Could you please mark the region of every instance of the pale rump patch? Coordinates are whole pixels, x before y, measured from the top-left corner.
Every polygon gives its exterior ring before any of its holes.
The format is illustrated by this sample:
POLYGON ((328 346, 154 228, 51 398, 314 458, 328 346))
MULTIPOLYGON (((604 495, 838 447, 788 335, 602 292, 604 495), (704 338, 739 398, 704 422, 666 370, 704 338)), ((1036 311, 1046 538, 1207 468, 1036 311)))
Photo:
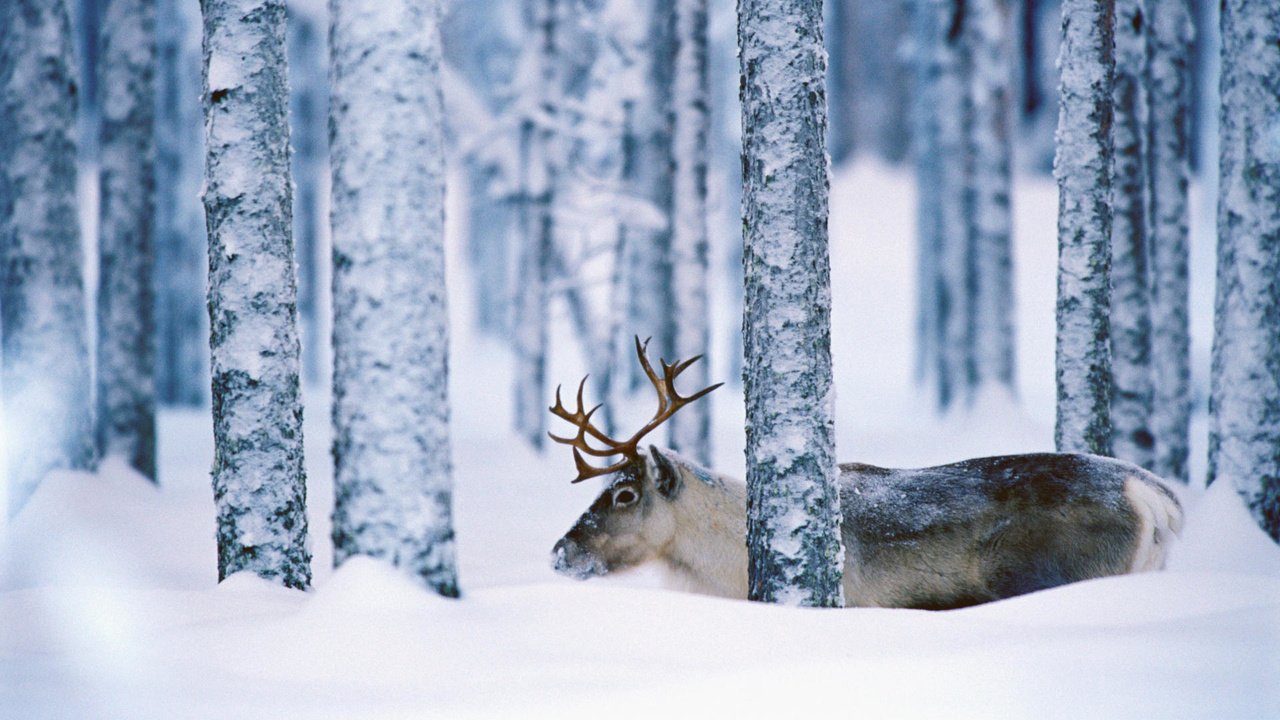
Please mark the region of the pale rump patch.
POLYGON ((1128 477, 1124 483, 1124 494, 1139 519, 1137 535, 1130 572, 1143 572, 1163 569, 1166 562, 1171 539, 1180 535, 1182 527, 1182 511, 1176 500, 1149 483, 1137 477, 1128 477))

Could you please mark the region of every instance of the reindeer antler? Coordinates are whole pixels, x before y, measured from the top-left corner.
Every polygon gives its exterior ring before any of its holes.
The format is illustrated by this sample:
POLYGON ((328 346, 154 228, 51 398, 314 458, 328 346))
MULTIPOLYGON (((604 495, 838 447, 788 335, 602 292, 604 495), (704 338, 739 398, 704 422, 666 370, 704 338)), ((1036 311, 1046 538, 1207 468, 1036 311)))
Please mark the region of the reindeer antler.
POLYGON ((572 482, 576 483, 589 478, 608 474, 621 469, 639 457, 638 445, 641 439, 671 417, 680 409, 720 387, 724 383, 717 383, 688 396, 680 395, 674 385, 675 380, 684 370, 704 356, 700 355, 670 364, 660 359, 662 378, 658 377, 647 357, 648 338, 643 343, 635 336, 635 346, 642 368, 658 394, 658 409, 654 417, 629 439, 620 442, 611 438, 591 424, 591 417, 602 405, 584 411, 583 392, 587 378, 581 380, 576 397, 577 410, 570 412, 563 406, 559 385, 556 390, 555 405, 549 408, 554 415, 571 423, 578 429, 575 437, 567 438, 548 433, 552 440, 572 447, 578 475, 572 482), (601 458, 622 455, 623 459, 606 467, 594 467, 586 462, 582 453, 601 458), (592 447, 587 437, 604 446, 600 448, 592 447))

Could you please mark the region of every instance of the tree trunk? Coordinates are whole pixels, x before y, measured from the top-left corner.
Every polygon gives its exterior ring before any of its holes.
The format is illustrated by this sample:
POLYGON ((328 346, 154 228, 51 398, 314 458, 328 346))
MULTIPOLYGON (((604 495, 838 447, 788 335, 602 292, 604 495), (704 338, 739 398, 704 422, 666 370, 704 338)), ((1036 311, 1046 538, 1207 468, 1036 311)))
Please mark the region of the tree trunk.
POLYGON ((914 81, 912 127, 917 183, 917 283, 916 378, 919 383, 927 385, 937 381, 941 340, 939 311, 941 290, 940 259, 943 243, 943 224, 938 208, 941 203, 942 189, 941 162, 941 130, 938 109, 939 102, 943 36, 933 8, 933 0, 912 0, 911 11, 914 81))
POLYGON ((201 406, 207 401, 209 390, 209 336, 205 291, 208 256, 205 223, 199 197, 203 171, 199 7, 188 0, 159 0, 157 4, 157 36, 155 164, 156 200, 154 262, 156 349, 156 391, 159 404, 201 406))
POLYGON ((1060 105, 1054 170, 1059 189, 1058 235, 1059 239, 1056 360, 1057 376, 1057 415, 1054 441, 1060 452, 1087 452, 1106 455, 1111 451, 1110 403, 1112 392, 1109 325, 1112 149, 1111 141, 1114 58, 1112 40, 1113 0, 1062 0, 1062 43, 1060 51, 1060 105))
POLYGON ((1280 180, 1280 152, 1276 139, 1280 105, 1280 6, 1248 0, 1225 0, 1222 10, 1220 149, 1220 185, 1217 224, 1219 240, 1210 412, 1209 481, 1225 480, 1233 484, 1261 526, 1280 543, 1280 332, 1280 180))
POLYGON ((0 376, 6 427, 30 431, 7 433, 8 513, 17 513, 49 471, 62 468, 87 469, 93 464, 89 361, 86 343, 85 297, 82 276, 83 255, 77 219, 75 126, 77 119, 77 88, 69 14, 63 0, 12 0, 0 5, 0 123, 0 243, 0 376))
POLYGON ((100 456, 122 455, 132 467, 152 481, 156 481, 154 302, 152 282, 155 179, 153 170, 154 140, 155 0, 111 0, 105 3, 100 29, 99 86, 101 90, 99 281, 97 300, 97 389, 96 444, 100 456))
POLYGON ((383 558, 413 575, 443 596, 458 595, 451 508, 452 486, 448 393, 448 333, 444 252, 445 144, 440 76, 440 7, 437 0, 368 0, 332 4, 331 30, 333 223, 335 503, 332 528, 336 565, 355 554, 383 558))
POLYGON ((1190 11, 1185 0, 1167 0, 1147 3, 1147 76, 1149 92, 1149 191, 1150 213, 1152 370, 1154 389, 1151 426, 1155 437, 1155 457, 1152 469, 1163 477, 1188 482, 1190 406, 1189 269, 1188 211, 1189 138, 1191 90, 1189 48, 1191 40, 1190 11))
MULTIPOLYGON (((707 282, 708 266, 707 209, 708 120, 709 92, 707 68, 707 0, 680 0, 674 9, 677 52, 674 77, 674 177, 672 245, 672 306, 669 311, 675 327, 672 358, 687 358, 707 352, 709 343, 707 282)), ((700 463, 711 464, 710 402, 695 403, 670 420, 670 446, 700 463)), ((710 362, 699 362, 689 368, 688 387, 702 388, 710 385, 710 362)))
MULTIPOLYGON (((636 105, 634 113, 636 137, 633 194, 650 202, 664 218, 665 226, 657 229, 628 229, 626 244, 628 252, 629 307, 628 312, 631 326, 641 337, 652 336, 651 348, 661 357, 670 357, 675 339, 676 320, 673 314, 672 257, 673 181, 673 85, 676 44, 674 32, 675 0, 647 0, 639 4, 645 9, 648 31, 643 51, 646 64, 644 101, 636 105)), ((648 379, 636 364, 628 364, 631 390, 648 387, 648 379)))
POLYGON ((1116 457, 1151 469, 1154 438, 1150 424, 1152 407, 1151 327, 1150 323, 1146 185, 1146 104, 1145 81, 1147 17, 1143 0, 1116 0, 1112 194, 1111 265, 1111 345, 1113 369, 1113 393, 1111 404, 1113 450, 1116 457))
POLYGON ((1014 394, 1015 368, 1014 297, 1013 278, 1011 196, 1011 141, 1010 134, 1014 54, 1011 11, 1008 0, 970 0, 966 3, 964 24, 972 72, 968 154, 972 163, 969 197, 972 233, 970 263, 973 269, 970 306, 972 383, 975 390, 996 386, 1010 396, 1014 394))
POLYGON ((293 588, 307 588, 310 581, 299 369, 295 259, 292 238, 285 46, 285 8, 283 0, 204 0, 204 99, 206 138, 206 174, 204 198, 209 238, 209 296, 215 460, 213 469, 220 579, 245 569, 293 588))
POLYGON ((938 93, 935 111, 938 115, 940 182, 937 211, 941 226, 938 265, 938 356, 937 379, 938 405, 944 410, 957 401, 969 401, 973 384, 972 326, 974 274, 972 241, 974 236, 972 207, 969 196, 973 159, 969 146, 973 117, 969 88, 971 72, 969 50, 963 33, 967 4, 964 0, 934 0, 931 8, 938 27, 934 32, 941 42, 938 46, 938 93))
POLYGON ((323 380, 327 344, 322 321, 321 236, 328 145, 327 124, 328 110, 327 45, 323 19, 290 7, 287 32, 290 85, 290 136, 292 143, 292 169, 295 186, 293 227, 297 257, 300 328, 305 379, 313 384, 323 380))
POLYGON ((520 237, 516 274, 517 293, 513 310, 515 430, 535 448, 541 448, 545 441, 546 415, 546 362, 548 351, 548 289, 554 240, 557 179, 558 169, 552 156, 556 130, 552 125, 561 105, 558 65, 560 52, 558 30, 561 0, 530 0, 531 41, 536 47, 530 55, 538 65, 531 75, 540 79, 535 100, 537 115, 524 118, 520 125, 518 177, 520 212, 520 237))
POLYGON ((833 394, 830 349, 830 287, 827 227, 829 186, 825 144, 826 119, 825 64, 820 0, 739 0, 739 19, 744 181, 743 211, 745 290, 744 331, 747 438, 749 597, 755 600, 805 606, 841 606, 843 558, 834 448, 833 394))

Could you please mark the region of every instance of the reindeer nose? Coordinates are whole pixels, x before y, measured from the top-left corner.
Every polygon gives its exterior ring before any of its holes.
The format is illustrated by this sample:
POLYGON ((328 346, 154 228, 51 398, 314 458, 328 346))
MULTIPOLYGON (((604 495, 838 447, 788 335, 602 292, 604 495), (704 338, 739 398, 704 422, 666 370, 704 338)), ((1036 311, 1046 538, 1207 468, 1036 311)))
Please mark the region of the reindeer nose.
POLYGON ((581 580, 605 574, 608 570, 605 565, 597 556, 585 549, 570 537, 566 536, 555 544, 552 554, 552 563, 553 569, 562 574, 581 580))
POLYGON ((552 551, 552 565, 555 570, 563 574, 573 574, 572 569, 575 563, 582 555, 582 548, 573 540, 567 536, 560 539, 555 545, 552 551))

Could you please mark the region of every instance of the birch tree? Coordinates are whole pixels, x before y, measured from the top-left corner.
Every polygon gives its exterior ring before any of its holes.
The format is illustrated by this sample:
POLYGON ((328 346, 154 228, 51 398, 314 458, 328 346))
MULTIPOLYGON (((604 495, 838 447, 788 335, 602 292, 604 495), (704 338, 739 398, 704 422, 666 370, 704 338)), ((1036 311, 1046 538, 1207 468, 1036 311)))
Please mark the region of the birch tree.
POLYGON ((745 290, 744 331, 747 446, 749 597, 755 600, 807 606, 842 606, 841 582, 843 558, 834 448, 833 394, 830 349, 830 285, 827 230, 828 184, 825 142, 826 112, 822 13, 821 0, 739 0, 739 20, 744 182, 743 210, 745 290))
POLYGON ((87 469, 93 461, 85 303, 82 273, 83 258, 76 209, 76 150, 77 88, 69 12, 63 0, 14 0, 0 4, 0 141, 0 385, 7 429, 27 428, 27 432, 7 432, 7 461, 8 513, 19 510, 51 469, 87 469))
POLYGON ((942 28, 932 7, 934 0, 913 0, 910 4, 913 69, 912 139, 917 181, 917 276, 916 379, 923 384, 934 382, 939 369, 939 357, 941 346, 939 309, 940 301, 940 260, 943 244, 943 223, 938 209, 942 195, 941 154, 941 129, 938 111, 943 58, 940 49, 943 43, 942 28))
POLYGON ((1188 185, 1190 153, 1191 97, 1190 46, 1192 38, 1188 0, 1147 1, 1147 84, 1149 96, 1148 154, 1149 244, 1151 255, 1151 302, 1152 430, 1155 437, 1155 456, 1151 468, 1162 477, 1188 482, 1190 392, 1188 185))
POLYGON ((1217 216, 1218 258, 1210 410, 1209 482, 1223 480, 1233 485, 1263 529, 1280 543, 1280 332, 1280 174, 1280 146, 1277 142, 1277 120, 1280 116, 1280 6, 1248 0, 1228 0, 1222 4, 1221 37, 1220 187, 1217 216))
MULTIPOLYGON (((672 245, 673 192, 673 84, 676 49, 674 21, 676 0, 642 0, 648 32, 642 53, 646 66, 644 99, 634 106, 637 141, 632 177, 634 194, 649 201, 666 221, 659 228, 628 229, 627 246, 630 288, 628 316, 633 327, 643 335, 653 335, 655 348, 660 356, 671 356, 677 321, 673 312, 672 245)), ((648 380, 634 365, 630 365, 632 390, 647 386, 648 380)))
POLYGON ((1147 123, 1145 82, 1147 17, 1144 0, 1116 0, 1113 145, 1111 255, 1111 340, 1113 380, 1111 407, 1113 452, 1117 457, 1151 469, 1154 456, 1154 438, 1150 425, 1152 406, 1151 328, 1150 323, 1146 184, 1147 152, 1147 123))
POLYGON ((555 228, 554 212, 559 171, 552 149, 560 104, 559 53, 559 23, 562 0, 528 0, 526 17, 531 30, 522 64, 526 74, 521 79, 537 90, 521 99, 519 127, 518 197, 520 234, 515 285, 518 289, 513 303, 514 397, 514 422, 516 431, 536 448, 541 448, 545 440, 546 361, 548 352, 548 293, 555 228))
POLYGON ((100 26, 99 87, 101 91, 99 282, 97 298, 96 439, 100 456, 120 455, 149 480, 156 481, 155 392, 155 361, 152 275, 153 261, 153 225, 155 206, 154 148, 155 0, 111 0, 104 4, 100 26))
POLYGON ((444 256, 444 136, 441 86, 440 6, 438 0, 366 0, 331 3, 331 147, 333 184, 334 300, 334 423, 335 499, 333 537, 337 565, 355 554, 382 558, 414 575, 439 594, 452 597, 458 594, 451 515, 452 475, 448 425, 448 340, 444 256))
POLYGON ((937 279, 938 366, 935 373, 939 408, 947 409, 957 400, 969 400, 972 383, 971 323, 973 310, 972 217, 970 198, 971 160, 969 145, 973 118, 969 88, 971 58, 963 29, 967 5, 963 0, 931 0, 931 10, 938 40, 938 90, 935 109, 938 124, 939 188, 937 211, 940 227, 937 279))
POLYGON ((1060 103, 1054 171, 1059 190, 1058 231, 1059 235, 1056 357, 1057 379, 1057 413, 1054 442, 1060 452, 1111 453, 1110 401, 1112 384, 1109 340, 1111 207, 1110 202, 1112 148, 1111 143, 1113 75, 1113 0, 1062 0, 1062 42, 1060 50, 1060 103))
POLYGON ((320 382, 324 367, 324 331, 321 319, 321 230, 324 220, 322 199, 327 163, 326 123, 328 98, 326 24, 322 3, 288 2, 287 40, 290 87, 290 135, 292 146, 292 171, 295 187, 293 227, 298 269, 298 300, 304 373, 308 382, 320 382))
POLYGON ((199 191, 203 176, 203 157, 199 5, 189 0, 158 0, 156 10, 155 224, 154 231, 154 273, 156 349, 156 402, 190 406, 204 405, 209 393, 209 337, 205 290, 208 263, 206 231, 199 191))
MULTIPOLYGON (((674 5, 676 48, 674 79, 673 148, 674 183, 672 225, 672 306, 668 312, 674 324, 672 357, 689 357, 706 352, 709 344, 707 282, 708 264, 707 209, 708 127, 709 94, 707 49, 708 0, 682 0, 674 5)), ((703 464, 710 464, 710 403, 696 403, 670 421, 670 446, 703 464)), ((690 367, 693 374, 687 382, 698 387, 710 386, 709 363, 703 362, 690 367)))
POLYGON ((295 265, 292 240, 285 35, 286 18, 284 0, 203 0, 204 99, 206 162, 204 199, 209 239, 209 309, 215 458, 212 477, 216 508, 219 579, 245 569, 293 588, 307 588, 311 577, 307 533, 295 265))
POLYGON ((970 393, 983 392, 985 388, 999 388, 1011 398, 1014 392, 1015 352, 1011 193, 1011 123, 1013 47, 1012 16, 1008 0, 968 0, 964 9, 964 30, 971 68, 967 156, 971 173, 967 194, 970 232, 969 249, 972 278, 967 287, 973 295, 969 303, 970 393))

